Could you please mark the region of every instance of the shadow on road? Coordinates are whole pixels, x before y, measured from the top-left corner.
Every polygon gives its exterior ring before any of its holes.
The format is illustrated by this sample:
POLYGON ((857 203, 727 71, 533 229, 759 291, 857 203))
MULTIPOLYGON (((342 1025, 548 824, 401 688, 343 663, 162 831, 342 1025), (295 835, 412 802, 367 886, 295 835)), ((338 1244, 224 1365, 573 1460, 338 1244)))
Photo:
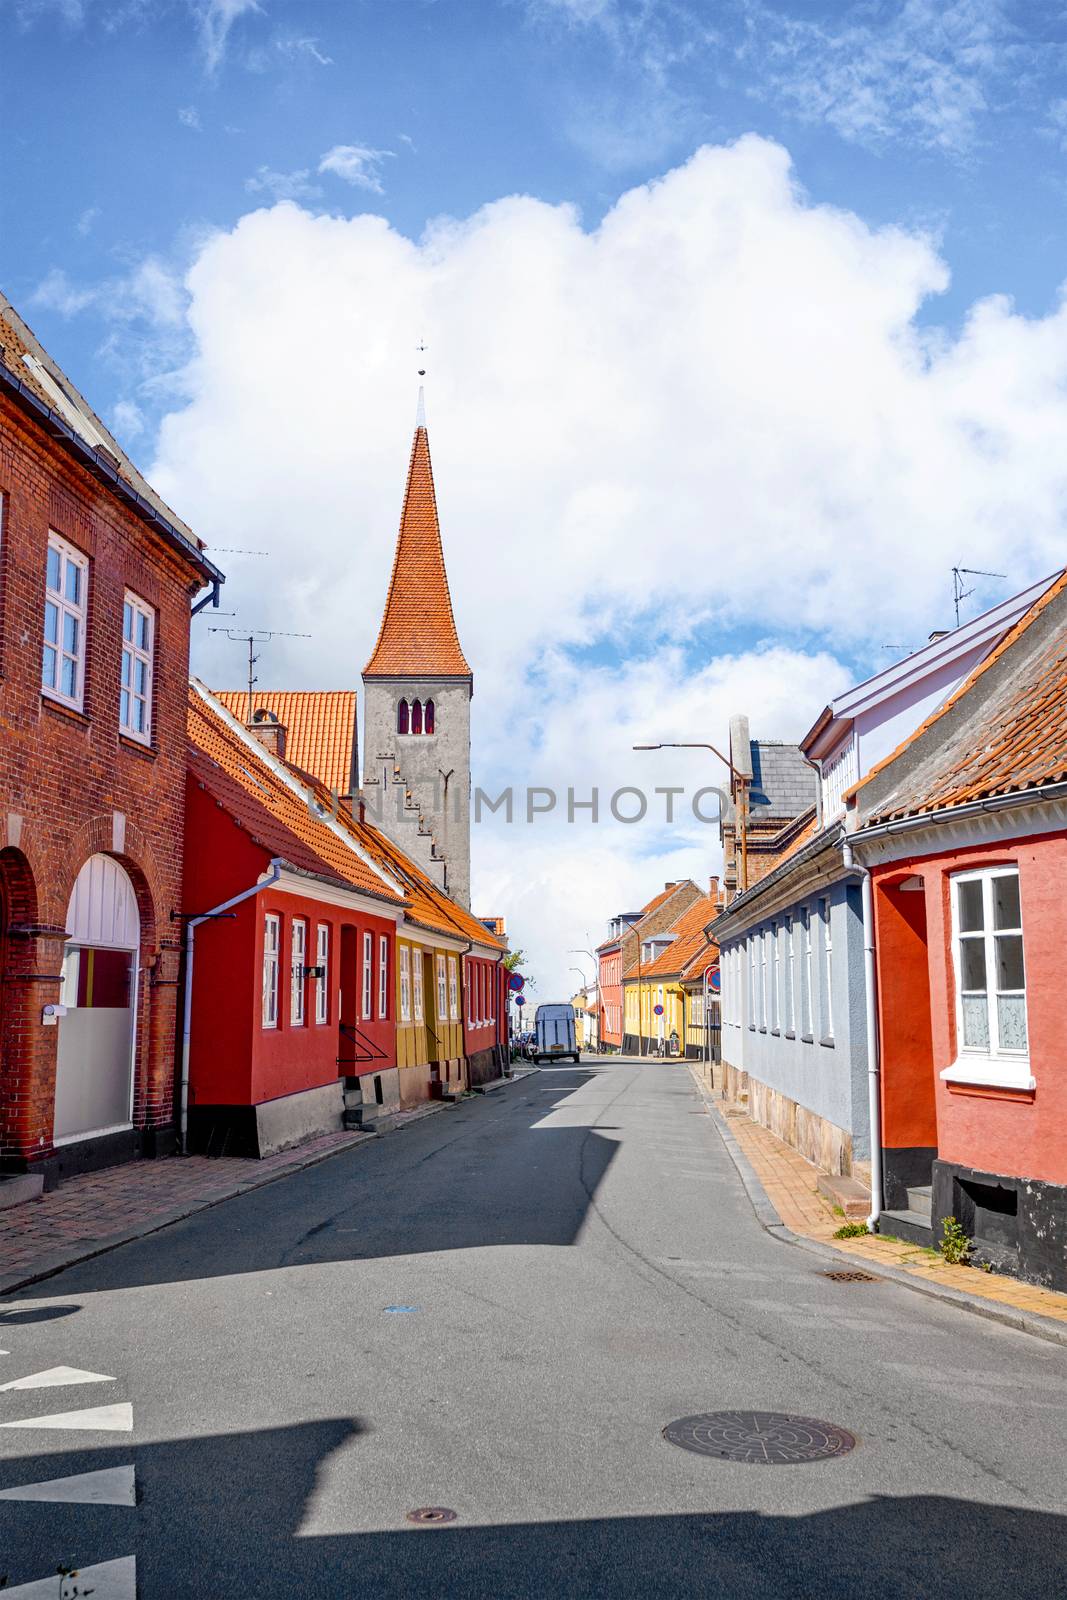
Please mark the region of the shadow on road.
MULTIPOLYGON (((362 1521, 357 1486, 382 1467, 370 1429, 358 1420, 334 1419, 266 1431, 203 1437, 150 1446, 72 1452, 3 1462, 0 1487, 136 1461, 140 1503, 136 1509, 0 1503, 0 1545, 11 1584, 42 1577, 63 1560, 82 1565, 137 1553, 141 1600, 251 1600, 255 1597, 462 1597, 466 1600, 510 1600, 523 1596, 578 1600, 594 1597, 714 1597, 724 1600, 850 1600, 902 1596, 909 1600, 1044 1600, 1067 1592, 1067 1519, 1054 1514, 941 1496, 877 1496, 803 1515, 717 1512, 471 1526, 408 1527, 403 1520, 409 1504, 396 1505, 396 1528, 366 1533, 320 1533, 313 1528, 362 1521)), ((692 1466, 730 1499, 761 1492, 760 1474, 776 1471, 829 1480, 834 1498, 849 1496, 848 1461, 775 1469, 705 1462, 692 1466)), ((423 1482, 413 1495, 463 1511, 463 1484, 423 1482)), ((671 1448, 651 1438, 649 1450, 671 1448)))
POLYGON ((609 1093, 589 1105, 579 1126, 551 1126, 550 1115, 593 1078, 612 1084, 612 1073, 583 1067, 534 1075, 512 1089, 506 1102, 473 1100, 244 1195, 68 1269, 23 1291, 32 1298, 204 1279, 307 1265, 505 1245, 569 1246, 575 1242, 593 1198, 618 1149, 611 1128, 587 1126, 608 1105, 609 1093))

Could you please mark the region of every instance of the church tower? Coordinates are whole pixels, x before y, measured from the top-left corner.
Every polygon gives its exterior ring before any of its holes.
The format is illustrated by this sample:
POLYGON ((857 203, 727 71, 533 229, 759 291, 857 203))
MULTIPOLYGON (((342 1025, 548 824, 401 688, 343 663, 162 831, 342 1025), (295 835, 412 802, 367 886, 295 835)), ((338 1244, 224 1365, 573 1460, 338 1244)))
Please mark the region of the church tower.
POLYGON ((408 854, 455 900, 470 909, 470 706, 474 678, 459 643, 444 560, 421 389, 396 551, 383 618, 374 650, 363 671, 364 698, 363 793, 368 818, 408 854))

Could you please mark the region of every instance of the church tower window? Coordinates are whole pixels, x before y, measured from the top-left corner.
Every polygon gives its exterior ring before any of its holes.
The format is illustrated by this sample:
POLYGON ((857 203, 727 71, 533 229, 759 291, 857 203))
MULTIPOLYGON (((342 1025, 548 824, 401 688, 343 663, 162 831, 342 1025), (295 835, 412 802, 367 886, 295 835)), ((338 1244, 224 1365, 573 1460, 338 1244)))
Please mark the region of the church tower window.
POLYGON ((407 734, 409 730, 409 709, 407 699, 401 699, 398 705, 397 712, 397 732, 400 734, 407 734))
POLYGON ((419 735, 423 733, 423 725, 422 706, 419 699, 415 699, 412 704, 411 713, 411 730, 412 734, 419 735))
POLYGON ((433 699, 426 701, 424 712, 424 732, 428 735, 435 733, 435 709, 433 699))

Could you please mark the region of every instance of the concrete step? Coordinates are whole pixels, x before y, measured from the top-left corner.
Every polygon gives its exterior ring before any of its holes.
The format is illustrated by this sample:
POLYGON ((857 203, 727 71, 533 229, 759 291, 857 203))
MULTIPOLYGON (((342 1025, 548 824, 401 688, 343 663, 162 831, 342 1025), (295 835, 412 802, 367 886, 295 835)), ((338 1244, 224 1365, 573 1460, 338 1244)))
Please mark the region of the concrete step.
POLYGON ((39 1173, 0 1175, 0 1209, 16 1205, 38 1198, 43 1193, 44 1175, 39 1173))
POLYGON ((834 1205, 839 1206, 848 1220, 864 1220, 870 1215, 871 1199, 869 1190, 852 1177, 823 1173, 819 1173, 817 1180, 818 1191, 834 1205))
POLYGON ((932 1185, 907 1188, 909 1210, 930 1219, 932 1212, 932 1185))
POLYGON ((471 1084, 472 1091, 477 1094, 484 1094, 492 1092, 502 1088, 509 1080, 506 1078, 502 1077, 477 1084, 471 1084))
POLYGON ((934 1242, 930 1216, 910 1210, 884 1211, 879 1218, 878 1233, 891 1234, 908 1242, 932 1247, 934 1242))
POLYGON ((397 1115, 385 1112, 380 1108, 372 1105, 359 1109, 346 1108, 344 1115, 344 1126, 346 1130, 373 1133, 383 1133, 394 1127, 397 1122, 397 1115), (375 1110, 382 1114, 374 1115, 375 1110))

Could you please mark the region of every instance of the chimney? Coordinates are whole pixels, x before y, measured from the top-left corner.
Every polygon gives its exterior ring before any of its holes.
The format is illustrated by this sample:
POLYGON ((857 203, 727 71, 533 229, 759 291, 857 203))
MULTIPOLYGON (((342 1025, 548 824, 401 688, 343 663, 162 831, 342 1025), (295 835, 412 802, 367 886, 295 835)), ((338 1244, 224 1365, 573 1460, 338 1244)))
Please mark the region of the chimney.
POLYGON ((271 754, 281 760, 285 760, 286 738, 286 729, 275 714, 263 708, 258 708, 253 714, 252 722, 245 725, 248 730, 271 754))
POLYGON ((944 629, 939 629, 931 631, 928 637, 928 642, 932 643, 940 640, 947 636, 950 630, 944 629))
POLYGON ((676 886, 676 880, 665 882, 664 887, 665 890, 669 890, 676 886))
POLYGON ((719 879, 717 875, 712 875, 709 879, 709 896, 716 907, 720 902, 720 894, 719 879))

